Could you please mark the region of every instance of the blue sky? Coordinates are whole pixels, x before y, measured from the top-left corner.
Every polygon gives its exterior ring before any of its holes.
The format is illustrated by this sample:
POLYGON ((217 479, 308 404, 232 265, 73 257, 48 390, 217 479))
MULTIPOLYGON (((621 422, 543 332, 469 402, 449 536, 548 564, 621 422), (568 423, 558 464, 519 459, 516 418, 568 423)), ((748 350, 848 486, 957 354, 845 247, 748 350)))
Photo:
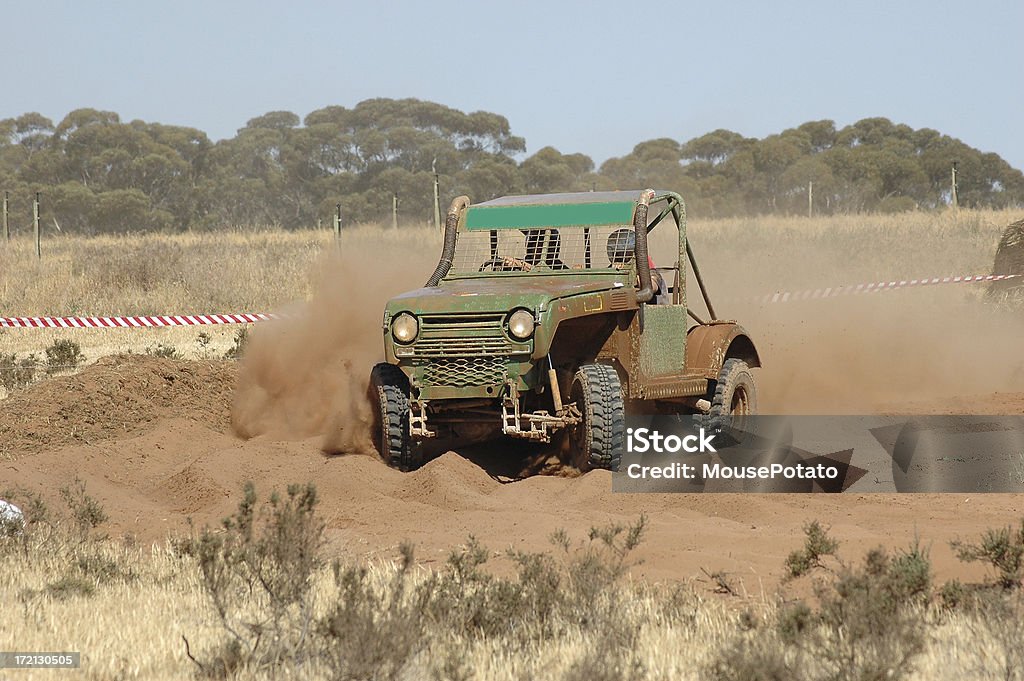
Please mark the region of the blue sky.
POLYGON ((597 162, 628 153, 637 142, 658 137, 686 140, 720 127, 759 137, 811 120, 830 118, 842 126, 868 116, 883 116, 916 128, 931 127, 1024 168, 1024 3, 1019 0, 845 2, 781 0, 770 2, 515 2, 301 2, 93 2, 42 0, 17 4, 4 0, 5 25, 0 38, 0 119, 35 110, 57 121, 73 108, 88 107, 117 111, 123 118, 199 127, 215 139, 232 136, 248 119, 272 110, 289 110, 301 115, 330 104, 349 106, 369 97, 418 97, 467 111, 488 110, 508 117, 514 133, 526 137, 529 154, 545 146, 591 155, 597 162))

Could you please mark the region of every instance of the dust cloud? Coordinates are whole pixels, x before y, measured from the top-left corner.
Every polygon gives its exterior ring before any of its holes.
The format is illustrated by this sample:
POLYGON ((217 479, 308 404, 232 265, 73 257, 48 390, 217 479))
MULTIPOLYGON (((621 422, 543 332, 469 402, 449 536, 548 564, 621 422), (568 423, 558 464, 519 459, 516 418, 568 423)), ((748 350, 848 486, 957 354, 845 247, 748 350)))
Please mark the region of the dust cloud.
MULTIPOLYGON (((928 254, 896 260, 881 251, 850 259, 840 244, 795 240, 775 246, 769 256, 752 249, 738 251, 725 239, 706 247, 706 275, 719 317, 738 320, 752 334, 765 367, 757 371, 762 414, 865 414, 919 411, 915 404, 926 403, 933 413, 972 413, 972 399, 997 393, 1024 391, 1024 312, 983 302, 984 285, 940 285, 825 299, 766 304, 753 300, 766 293, 917 276, 935 269, 928 254)), ((232 423, 236 434, 248 438, 260 435, 298 439, 322 437, 325 451, 369 452, 371 413, 365 394, 370 367, 382 358, 381 314, 386 301, 398 293, 421 286, 436 263, 437 245, 402 239, 367 246, 322 258, 312 299, 286 310, 288 318, 257 328, 244 357, 233 402, 232 423)), ((690 281, 690 304, 703 313, 695 282, 690 281)))
MULTIPOLYGON (((989 266, 964 267, 941 262, 949 246, 925 241, 911 256, 905 248, 893 254, 865 239, 858 252, 841 240, 781 238, 769 252, 743 252, 723 240, 708 250, 710 289, 718 317, 736 320, 748 330, 759 350, 764 368, 757 370, 761 414, 851 414, 902 413, 920 403, 928 402, 933 413, 973 413, 972 398, 1024 390, 1024 308, 985 302, 985 283, 916 286, 826 298, 769 303, 756 300, 767 293, 804 291, 869 282, 911 280, 925 275, 986 274, 989 266)), ((689 300, 699 314, 705 313, 695 283, 691 281, 689 300)))
POLYGON ((930 401, 936 413, 972 413, 970 397, 1024 390, 1024 353, 1020 352, 1024 329, 1022 315, 972 301, 965 291, 951 289, 870 294, 859 299, 788 303, 748 314, 752 326, 759 330, 765 368, 761 370, 762 412, 795 414, 848 413, 903 413, 912 402, 930 401))
POLYGON ((285 318, 256 328, 244 354, 232 407, 232 426, 237 435, 246 438, 262 435, 288 439, 323 437, 322 449, 333 452, 371 452, 370 426, 372 417, 366 395, 369 374, 374 363, 383 360, 381 322, 385 301, 398 293, 422 285, 437 258, 434 247, 416 249, 412 243, 396 245, 392 243, 360 248, 349 253, 330 253, 318 265, 312 298, 281 311, 285 318))

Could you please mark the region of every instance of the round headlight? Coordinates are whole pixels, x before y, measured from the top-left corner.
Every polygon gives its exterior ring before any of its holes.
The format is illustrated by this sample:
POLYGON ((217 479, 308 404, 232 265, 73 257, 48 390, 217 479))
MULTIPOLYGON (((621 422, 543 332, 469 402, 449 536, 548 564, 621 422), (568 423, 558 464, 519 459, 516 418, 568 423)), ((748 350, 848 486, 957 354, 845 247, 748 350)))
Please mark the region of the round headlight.
POLYGON ((534 319, 532 313, 526 310, 521 309, 512 313, 509 318, 508 325, 510 334, 517 339, 524 340, 529 338, 533 332, 534 328, 534 319))
POLYGON ((396 341, 400 343, 410 343, 416 338, 418 331, 418 323, 415 317, 411 314, 404 312, 396 316, 392 324, 392 334, 396 341))

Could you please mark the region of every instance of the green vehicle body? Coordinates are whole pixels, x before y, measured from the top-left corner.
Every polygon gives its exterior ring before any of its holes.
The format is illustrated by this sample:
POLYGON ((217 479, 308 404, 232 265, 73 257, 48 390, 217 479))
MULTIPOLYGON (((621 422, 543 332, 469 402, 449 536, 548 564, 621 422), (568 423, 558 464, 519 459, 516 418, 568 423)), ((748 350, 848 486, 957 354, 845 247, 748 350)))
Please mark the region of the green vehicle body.
POLYGON ((421 440, 450 437, 474 441, 501 434, 546 443, 585 419, 584 405, 573 403, 574 377, 581 367, 599 365, 615 368, 624 406, 678 413, 707 413, 722 368, 729 359, 741 360, 749 367, 761 366, 757 351, 747 333, 736 322, 717 320, 686 238, 685 204, 679 195, 668 191, 641 190, 509 197, 471 206, 466 196, 455 199, 448 213, 441 261, 425 287, 402 294, 387 302, 382 327, 386 362, 404 373, 409 414, 401 426, 413 448, 421 440), (650 269, 648 235, 655 230, 675 230, 673 267, 650 269), (710 319, 704 322, 688 305, 686 286, 688 262, 710 319), (534 323, 527 338, 516 338, 510 325, 512 313, 525 309, 534 323), (406 314, 415 318, 415 339, 402 341, 395 334, 395 321, 406 314), (612 248, 627 236, 636 242, 631 251, 612 248))

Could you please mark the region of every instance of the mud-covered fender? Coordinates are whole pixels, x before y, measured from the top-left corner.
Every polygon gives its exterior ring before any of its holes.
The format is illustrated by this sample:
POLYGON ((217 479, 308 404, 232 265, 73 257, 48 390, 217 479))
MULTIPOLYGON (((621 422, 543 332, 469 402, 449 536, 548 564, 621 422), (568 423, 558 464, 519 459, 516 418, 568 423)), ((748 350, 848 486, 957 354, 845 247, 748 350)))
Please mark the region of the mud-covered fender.
POLYGON ((708 324, 695 326, 687 333, 686 354, 686 374, 698 374, 709 379, 716 379, 725 361, 732 358, 743 359, 750 367, 761 367, 761 360, 752 340, 743 328, 735 322, 727 321, 715 321, 708 324))

